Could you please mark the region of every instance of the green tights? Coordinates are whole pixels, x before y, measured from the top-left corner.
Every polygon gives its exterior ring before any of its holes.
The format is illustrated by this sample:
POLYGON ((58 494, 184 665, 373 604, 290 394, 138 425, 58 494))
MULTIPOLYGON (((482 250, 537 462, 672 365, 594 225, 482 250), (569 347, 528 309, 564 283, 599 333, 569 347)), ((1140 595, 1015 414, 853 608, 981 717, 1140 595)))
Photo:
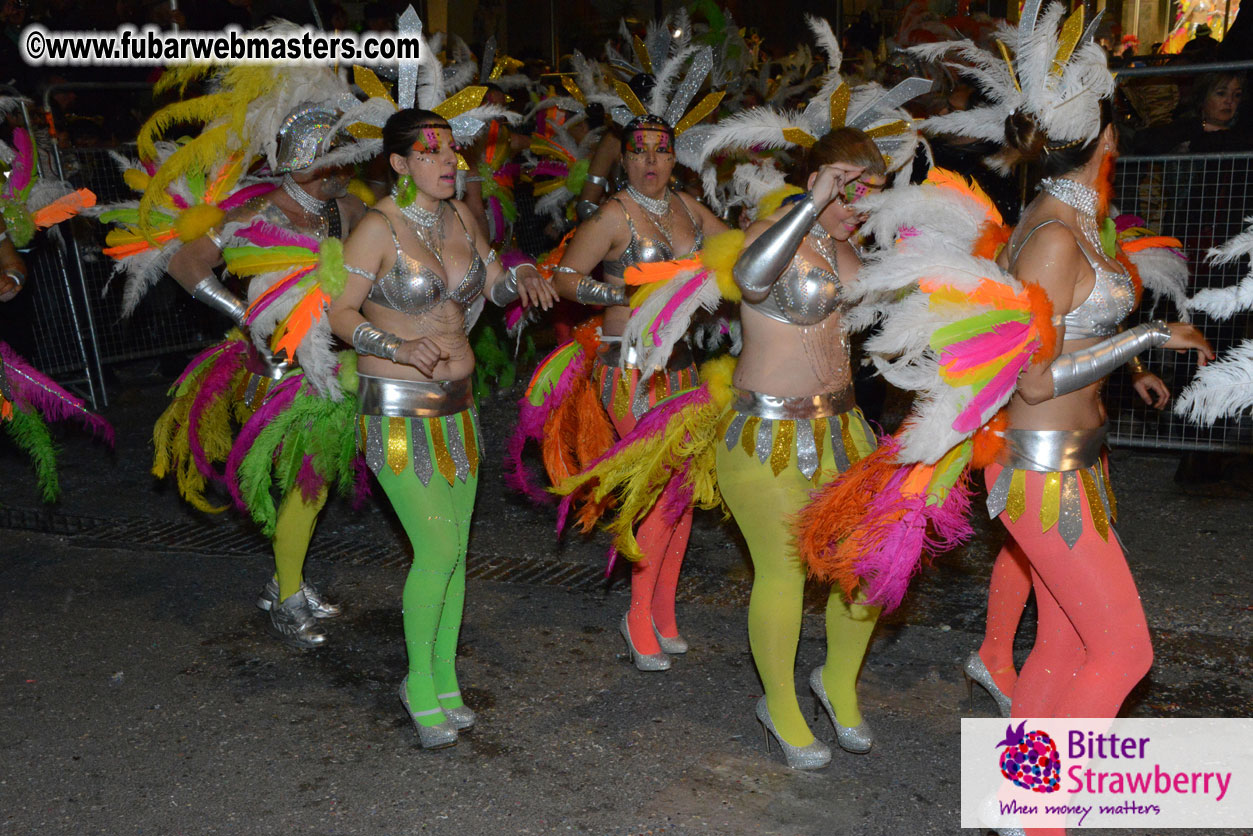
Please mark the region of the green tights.
POLYGON ((463 706, 456 671, 456 652, 465 599, 467 544, 477 485, 477 474, 470 474, 464 482, 454 476, 450 482, 437 471, 424 486, 410 465, 402 468, 399 476, 385 465, 376 475, 411 543, 415 557, 402 592, 405 641, 408 657, 408 695, 410 708, 421 725, 438 725, 446 719, 442 709, 463 706))

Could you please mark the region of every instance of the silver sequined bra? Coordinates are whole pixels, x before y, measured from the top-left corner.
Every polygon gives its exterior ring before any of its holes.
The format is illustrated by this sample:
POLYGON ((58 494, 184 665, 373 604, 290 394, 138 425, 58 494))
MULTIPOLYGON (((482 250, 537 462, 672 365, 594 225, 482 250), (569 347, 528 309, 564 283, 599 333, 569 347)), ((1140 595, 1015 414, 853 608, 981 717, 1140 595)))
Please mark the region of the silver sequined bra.
MULTIPOLYGON (((1116 271, 1109 270, 1089 252, 1081 236, 1075 235, 1076 242, 1095 274, 1095 281, 1091 293, 1080 305, 1065 315, 1054 315, 1053 322, 1054 326, 1064 325, 1066 340, 1110 336, 1117 333, 1119 324, 1131 313, 1135 306, 1135 289, 1130 273, 1124 270, 1116 271)), ((1015 248, 1015 254, 1036 231, 1051 223, 1067 225, 1058 219, 1049 219, 1032 228, 1015 248)))
MULTIPOLYGON (((667 241, 656 238, 641 236, 634 224, 631 215, 619 198, 611 198, 622 205, 631 233, 631 239, 623 253, 618 259, 604 261, 604 268, 607 273, 619 277, 623 276, 627 268, 643 263, 654 263, 671 260, 676 257, 667 241)), ((703 245, 703 235, 701 226, 686 203, 676 195, 673 199, 681 205, 692 224, 695 234, 691 253, 698 251, 703 245)))
POLYGON ((387 223, 392 236, 396 254, 393 266, 373 283, 367 298, 371 302, 407 315, 418 316, 434 308, 447 299, 452 301, 467 309, 480 294, 486 282, 486 266, 474 247, 472 239, 459 214, 456 215, 471 245, 472 260, 460 283, 450 292, 438 274, 402 250, 391 222, 384 213, 378 212, 387 223))
POLYGON ((743 304, 773 319, 790 324, 804 326, 814 325, 826 319, 841 306, 841 286, 837 274, 810 262, 798 254, 793 259, 772 286, 768 295, 760 302, 752 303, 745 300, 743 304))

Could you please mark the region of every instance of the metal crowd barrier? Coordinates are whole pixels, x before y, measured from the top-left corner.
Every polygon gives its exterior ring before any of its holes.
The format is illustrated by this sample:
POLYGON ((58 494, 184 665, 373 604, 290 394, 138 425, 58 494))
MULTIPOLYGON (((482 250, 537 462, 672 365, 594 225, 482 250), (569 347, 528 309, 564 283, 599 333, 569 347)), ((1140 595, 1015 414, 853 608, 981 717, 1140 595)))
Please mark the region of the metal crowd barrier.
MULTIPOLYGON (((1181 240, 1191 273, 1189 294, 1204 288, 1234 285, 1248 269, 1247 263, 1216 266, 1204 263, 1205 252, 1243 231, 1245 218, 1253 215, 1253 151, 1243 153, 1142 156, 1118 160, 1112 201, 1121 212, 1141 216, 1151 230, 1181 240)), ((1111 377, 1109 397, 1112 443, 1128 446, 1184 450, 1230 451, 1253 448, 1253 419, 1247 414, 1205 428, 1186 422, 1168 409, 1160 412, 1145 406, 1133 392, 1128 376, 1120 373, 1111 377)), ((1159 375, 1177 397, 1196 371, 1194 352, 1183 355, 1159 349, 1147 357, 1147 368, 1159 375)), ((1253 315, 1243 314, 1221 323, 1199 314, 1193 321, 1219 353, 1253 333, 1253 315)), ((1147 292, 1139 317, 1177 319, 1179 314, 1166 303, 1155 304, 1147 292)))
MULTIPOLYGON (((101 402, 107 404, 107 369, 111 364, 195 350, 221 337, 229 323, 197 304, 171 282, 157 282, 130 317, 122 317, 123 276, 114 274, 114 261, 104 254, 106 227, 93 219, 77 218, 68 224, 73 234, 67 234, 70 271, 85 301, 83 314, 76 320, 89 347, 89 376, 101 402)), ((55 139, 65 132, 51 117, 48 122, 53 138, 51 148, 56 174, 77 187, 89 187, 96 195, 98 205, 136 199, 138 195, 124 183, 117 157, 135 158, 133 144, 117 148, 61 146, 55 139)), ((51 114, 50 99, 60 91, 87 92, 94 96, 119 96, 150 91, 152 86, 141 83, 76 83, 49 86, 44 93, 44 109, 51 114)))

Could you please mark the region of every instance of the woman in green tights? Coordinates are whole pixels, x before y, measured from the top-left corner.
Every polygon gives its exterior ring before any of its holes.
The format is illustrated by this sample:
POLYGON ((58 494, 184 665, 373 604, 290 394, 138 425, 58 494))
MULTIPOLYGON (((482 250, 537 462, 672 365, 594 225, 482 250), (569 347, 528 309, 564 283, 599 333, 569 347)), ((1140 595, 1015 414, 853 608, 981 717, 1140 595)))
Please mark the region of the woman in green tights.
MULTIPOLYGON (((755 711, 767 732, 777 740, 790 767, 816 769, 830 762, 830 747, 815 738, 798 707, 794 667, 800 633, 806 570, 792 543, 791 519, 809 501, 809 493, 875 449, 875 437, 853 400, 848 341, 841 319, 841 286, 855 281, 860 261, 849 240, 864 218, 853 204, 861 197, 884 187, 886 163, 869 136, 854 128, 839 128, 823 136, 805 153, 801 182, 809 189, 748 229, 745 248, 735 265, 734 277, 742 292, 743 349, 734 375, 735 399, 722 420, 716 463, 720 491, 747 542, 754 568, 748 623, 751 652, 766 692, 755 711)), ((825 664, 813 671, 808 683, 834 723, 838 744, 850 752, 868 752, 874 739, 857 706, 856 681, 879 609, 846 602, 839 589, 831 590, 826 611, 827 655, 825 664)))
POLYGON ((354 346, 359 356, 359 443, 370 467, 401 521, 415 554, 403 591, 404 628, 409 670, 399 695, 415 725, 424 749, 455 745, 458 732, 474 725, 476 715, 462 700, 454 663, 465 594, 465 557, 481 452, 470 381, 475 361, 466 334, 467 313, 482 296, 500 306, 520 297, 523 304, 550 307, 557 295, 531 264, 504 270, 464 204, 453 199, 457 164, 456 146, 448 122, 433 112, 406 108, 392 116, 383 128, 384 151, 398 180, 392 192, 368 212, 345 245, 346 289, 330 307, 334 333, 354 346))

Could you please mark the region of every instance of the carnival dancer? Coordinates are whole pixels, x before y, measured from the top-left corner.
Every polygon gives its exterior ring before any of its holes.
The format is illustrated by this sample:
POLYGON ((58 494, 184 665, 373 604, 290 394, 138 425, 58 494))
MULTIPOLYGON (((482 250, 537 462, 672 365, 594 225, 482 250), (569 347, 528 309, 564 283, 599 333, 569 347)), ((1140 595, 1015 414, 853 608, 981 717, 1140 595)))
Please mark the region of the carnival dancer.
MULTIPOLYGON (((12 146, 0 140, 0 161, 8 168, 0 177, 0 304, 12 301, 29 285, 29 274, 18 248, 29 245, 37 230, 53 226, 95 203, 95 195, 86 189, 74 190, 62 182, 40 176, 37 156, 31 135, 20 126, 13 131, 12 146)), ((0 340, 0 429, 31 458, 42 500, 54 503, 60 496, 56 447, 47 423, 73 420, 112 446, 114 433, 110 423, 89 411, 84 402, 35 369, 7 344, 0 340)), ((0 113, 9 105, 18 106, 20 100, 0 99, 0 113)))
MULTIPOLYGON (((701 249, 705 237, 726 231, 727 227, 703 205, 684 193, 670 191, 669 180, 675 164, 674 129, 661 115, 636 116, 624 129, 624 164, 628 186, 579 227, 566 249, 554 281, 562 297, 606 309, 592 378, 617 436, 627 436, 641 415, 661 398, 696 385, 696 368, 687 342, 678 341, 663 367, 645 375, 633 348, 619 342, 631 312, 624 275, 627 270, 638 265, 688 258, 701 249), (603 266, 603 281, 594 280, 591 275, 598 264, 603 266)), ((632 567, 632 604, 619 626, 637 669, 649 671, 669 669, 669 654, 681 654, 689 649, 676 624, 674 596, 691 526, 690 510, 671 524, 661 513, 652 513, 641 522, 637 535, 644 558, 632 567)))
MULTIPOLYGON (((761 108, 724 119, 705 140, 704 155, 753 145, 798 148, 804 161, 795 176, 813 192, 807 196, 794 186, 764 197, 742 255, 737 244, 730 259, 709 257, 713 270, 728 269, 742 294, 744 347, 732 380, 725 361, 702 369, 705 386, 666 401, 643 418, 638 428, 576 480, 595 487, 589 499, 595 504, 612 494, 620 500, 620 517, 636 507, 728 504, 747 541, 756 572, 749 616, 750 646, 767 695, 757 705, 757 715, 794 768, 818 769, 831 761, 830 747, 815 738, 801 715, 794 686, 794 664, 801 622, 804 569, 791 545, 788 518, 806 504, 811 489, 872 451, 876 440, 853 402, 843 300, 845 283, 855 283, 859 257, 849 241, 864 218, 856 202, 885 186, 891 155, 893 171, 911 160, 917 137, 898 107, 931 84, 915 78, 887 92, 873 85, 852 92, 839 75, 839 50, 825 21, 810 20, 832 60, 820 90, 802 115, 761 108), (875 141, 861 127, 874 130, 875 141)), ((878 610, 846 602, 837 590, 828 604, 828 661, 811 675, 809 683, 832 719, 840 745, 853 753, 869 751, 873 738, 857 707, 856 680, 878 610)))
POLYGON ((339 272, 340 240, 364 213, 362 201, 346 192, 352 164, 370 155, 373 149, 331 129, 344 108, 358 104, 342 76, 325 67, 248 66, 169 70, 158 84, 164 89, 209 75, 209 93, 159 110, 140 130, 141 164, 127 171, 127 180, 143 192, 139 200, 101 212, 100 220, 121 225, 109 233, 108 250, 128 277, 124 308, 130 311, 165 271, 198 300, 227 317, 238 329, 196 357, 171 390, 172 402, 155 426, 154 475, 175 472, 182 495, 202 511, 221 511, 203 496, 208 483, 226 480, 238 505, 259 521, 274 547, 275 571, 257 600, 275 634, 289 646, 314 649, 327 641, 317 622, 342 612, 304 578, 303 568, 313 530, 330 484, 352 485, 353 449, 321 445, 331 436, 326 425, 343 424, 356 409, 345 401, 336 378, 338 364, 322 308, 339 272), (157 141, 170 123, 190 117, 205 123, 199 135, 177 144, 157 141), (235 295, 214 272, 225 263, 228 272, 247 281, 247 301, 235 295), (278 183, 259 181, 245 173, 259 157, 278 183), (270 492, 274 481, 282 498, 276 507, 270 492), (267 445, 252 446, 268 426, 267 445), (289 456, 285 463, 274 459, 280 446, 289 456), (247 424, 267 404, 259 423, 247 424), (241 489, 240 466, 248 474, 241 489), (278 421, 279 413, 299 421, 278 421))
POLYGON ((389 118, 383 129, 384 150, 398 179, 391 196, 380 200, 347 243, 344 262, 350 275, 343 293, 332 303, 331 320, 336 334, 353 345, 359 355, 359 440, 368 464, 392 504, 413 546, 414 558, 403 592, 408 674, 400 687, 400 697, 415 725, 424 749, 455 745, 458 731, 473 727, 476 715, 462 700, 454 661, 465 596, 465 556, 482 449, 469 381, 475 362, 466 334, 466 312, 481 295, 499 306, 520 298, 525 305, 551 306, 557 295, 531 264, 504 270, 463 203, 454 199, 457 164, 453 132, 445 118, 426 110, 404 108, 389 118))
POLYGON ((1152 661, 1148 632, 1127 561, 1109 523, 1116 510, 1099 450, 1106 434, 1099 386, 1109 372, 1149 346, 1197 351, 1201 363, 1213 356, 1205 340, 1188 324, 1145 323, 1118 334, 1117 325, 1132 306, 1135 294, 1130 272, 1115 262, 1111 236, 1097 225, 1099 171, 1115 144, 1109 99, 1114 88, 1104 53, 1084 32, 1081 10, 1060 26, 1064 8, 1027 3, 1019 27, 1002 29, 1003 55, 988 55, 966 42, 919 49, 934 56, 954 49, 975 67, 991 103, 975 110, 932 119, 934 129, 1001 137, 1014 155, 1042 160, 1047 177, 1008 245, 996 252, 1003 227, 996 209, 949 176, 884 199, 871 218, 876 240, 895 240, 862 275, 866 284, 885 294, 915 289, 886 310, 881 332, 866 343, 888 380, 918 391, 917 405, 896 438, 816 498, 798 533, 804 556, 814 573, 865 588, 870 601, 896 607, 924 551, 951 545, 968 535, 966 466, 984 467, 991 515, 999 516, 1030 562, 1040 614, 1038 639, 1015 687, 1013 716, 1112 717, 1152 661))
MULTIPOLYGON (((1017 678, 1013 655, 1013 643, 1031 588, 1030 568, 1022 548, 1009 536, 992 564, 984 637, 979 647, 965 659, 962 668, 971 698, 975 682, 991 695, 1003 717, 1010 717, 1013 686, 1017 678)), ((1186 317, 1187 311, 1186 285, 1189 277, 1186 258, 1180 250, 1181 242, 1157 235, 1143 226, 1142 218, 1120 214, 1114 221, 1118 234, 1117 257, 1139 288, 1151 289, 1158 298, 1168 298, 1186 317)), ((1159 410, 1166 407, 1171 393, 1160 377, 1149 371, 1137 355, 1124 366, 1135 392, 1146 405, 1159 410)), ((1098 182, 1098 194, 1107 194, 1108 182, 1098 182)), ((1102 171, 1102 178, 1113 171, 1102 171)))

